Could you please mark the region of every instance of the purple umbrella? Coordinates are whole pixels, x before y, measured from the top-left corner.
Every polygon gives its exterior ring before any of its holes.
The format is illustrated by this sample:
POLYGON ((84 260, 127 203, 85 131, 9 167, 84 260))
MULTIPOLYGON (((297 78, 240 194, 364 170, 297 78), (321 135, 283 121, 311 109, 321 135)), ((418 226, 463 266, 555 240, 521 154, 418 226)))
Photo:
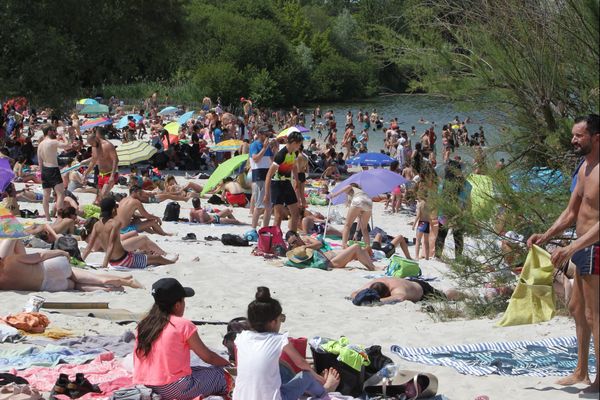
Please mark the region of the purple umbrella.
POLYGON ((9 184, 13 180, 15 176, 10 166, 9 160, 6 158, 0 158, 0 192, 4 192, 9 184))
MULTIPOLYGON (((345 180, 336 185, 331 195, 333 195, 352 183, 358 184, 363 191, 367 193, 370 197, 374 197, 383 193, 390 192, 397 186, 408 183, 409 181, 400 175, 387 169, 374 169, 360 172, 351 176, 345 180)), ((346 201, 346 194, 341 194, 335 197, 330 196, 332 204, 337 205, 346 201)))
POLYGON ((299 131, 297 132, 303 133, 307 133, 311 130, 303 126, 299 125, 295 125, 294 127, 299 131))

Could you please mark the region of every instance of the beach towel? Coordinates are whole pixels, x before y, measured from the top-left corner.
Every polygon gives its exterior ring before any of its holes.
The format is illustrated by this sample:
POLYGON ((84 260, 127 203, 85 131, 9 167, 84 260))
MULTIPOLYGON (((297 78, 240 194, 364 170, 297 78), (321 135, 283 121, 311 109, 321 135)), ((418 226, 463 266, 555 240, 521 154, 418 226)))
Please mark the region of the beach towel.
POLYGON ((13 369, 25 369, 34 366, 41 366, 52 367, 62 363, 82 364, 95 358, 103 350, 99 349, 92 349, 85 351, 70 349, 64 346, 48 345, 42 348, 29 345, 12 344, 9 348, 4 348, 0 349, 0 371, 7 371, 13 369))
POLYGON ((118 357, 123 357, 133 352, 135 344, 135 336, 133 332, 128 330, 122 336, 104 335, 97 335, 77 337, 69 339, 64 339, 52 342, 37 338, 28 339, 27 343, 39 345, 47 345, 51 343, 58 345, 67 347, 73 350, 77 350, 83 352, 96 351, 100 350, 104 352, 110 352, 114 354, 118 357))
POLYGON ((553 277, 554 269, 550 259, 550 254, 538 246, 534 245, 529 252, 525 262, 517 285, 509 301, 509 304, 503 316, 502 320, 498 322, 497 326, 509 326, 527 324, 533 324, 550 320, 555 314, 555 308, 553 286, 553 277))
POLYGON ((43 367, 34 367, 23 371, 13 372, 13 373, 26 379, 29 381, 30 386, 45 392, 51 391, 60 373, 68 374, 70 379, 74 379, 76 373, 83 373, 89 380, 92 384, 98 384, 103 394, 89 394, 80 398, 91 398, 100 397, 105 398, 118 389, 132 386, 132 375, 122 365, 121 361, 115 358, 112 353, 103 353, 94 358, 90 363, 81 365, 77 364, 62 364, 53 368, 43 367))
MULTIPOLYGON (((391 351, 405 360, 431 365, 438 365, 452 367, 462 374, 479 376, 492 375, 516 375, 544 377, 549 376, 566 376, 572 373, 577 364, 577 341, 575 336, 569 337, 551 338, 538 341, 493 342, 464 345, 457 345, 423 348, 415 348, 393 345, 391 351)), ((590 348, 589 370, 591 374, 595 374, 595 364, 594 349, 590 348)))

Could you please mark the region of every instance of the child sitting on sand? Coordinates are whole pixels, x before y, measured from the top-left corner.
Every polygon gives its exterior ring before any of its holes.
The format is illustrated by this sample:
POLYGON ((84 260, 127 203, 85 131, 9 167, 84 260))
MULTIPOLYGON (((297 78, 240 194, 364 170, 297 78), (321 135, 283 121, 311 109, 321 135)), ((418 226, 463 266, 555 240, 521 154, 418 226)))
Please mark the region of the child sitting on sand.
POLYGON ((265 399, 282 400, 297 400, 305 393, 318 397, 323 396, 336 389, 340 381, 338 372, 334 368, 327 369, 322 377, 313 371, 307 362, 288 341, 288 333, 280 334, 281 324, 286 321, 280 303, 271 297, 269 289, 265 287, 259 287, 255 296, 255 300, 249 304, 247 313, 249 322, 252 330, 246 330, 237 335, 235 342, 237 349, 237 374, 236 383, 233 393, 233 400, 261 400, 265 399), (287 382, 282 382, 280 374, 279 359, 283 350, 302 371, 287 382))
POLYGON ((190 321, 182 317, 185 310, 185 298, 194 296, 194 289, 184 288, 175 278, 163 278, 152 284, 152 292, 155 302, 147 316, 138 324, 135 350, 133 354, 134 366, 133 380, 135 384, 142 384, 150 388, 164 400, 178 399, 185 400, 213 395, 226 395, 230 392, 233 380, 223 369, 229 362, 207 348, 200 338, 195 325, 190 321), (190 350, 194 351, 202 360, 212 366, 204 367, 190 367, 190 350))

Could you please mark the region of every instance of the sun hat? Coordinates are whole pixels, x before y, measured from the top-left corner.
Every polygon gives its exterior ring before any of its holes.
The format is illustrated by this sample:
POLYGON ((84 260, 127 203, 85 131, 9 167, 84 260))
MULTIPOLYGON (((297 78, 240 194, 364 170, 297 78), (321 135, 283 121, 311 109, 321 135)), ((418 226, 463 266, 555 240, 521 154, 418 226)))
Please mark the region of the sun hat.
POLYGON ((174 304, 183 298, 195 296, 195 291, 191 288, 187 287, 183 287, 179 281, 173 278, 161 278, 152 285, 152 295, 156 303, 165 304, 174 304))
POLYGON ((286 257, 292 262, 297 263, 301 263, 309 260, 313 257, 314 251, 313 249, 307 248, 304 246, 300 246, 291 250, 286 253, 286 257))

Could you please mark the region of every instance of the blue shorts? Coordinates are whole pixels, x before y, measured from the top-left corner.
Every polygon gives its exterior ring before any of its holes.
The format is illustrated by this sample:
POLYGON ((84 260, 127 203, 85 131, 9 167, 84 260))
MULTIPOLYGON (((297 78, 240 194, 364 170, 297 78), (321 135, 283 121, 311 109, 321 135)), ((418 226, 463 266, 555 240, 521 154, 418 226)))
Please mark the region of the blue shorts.
POLYGON ((418 231, 423 233, 428 234, 430 233, 430 223, 425 221, 420 221, 417 228, 418 231))
POLYGON ((571 261, 575 264, 577 269, 577 273, 581 276, 586 275, 600 275, 600 244, 595 244, 578 251, 572 256, 571 261))
POLYGON ((121 234, 125 234, 130 232, 137 231, 135 224, 131 224, 121 229, 120 232, 121 234))

